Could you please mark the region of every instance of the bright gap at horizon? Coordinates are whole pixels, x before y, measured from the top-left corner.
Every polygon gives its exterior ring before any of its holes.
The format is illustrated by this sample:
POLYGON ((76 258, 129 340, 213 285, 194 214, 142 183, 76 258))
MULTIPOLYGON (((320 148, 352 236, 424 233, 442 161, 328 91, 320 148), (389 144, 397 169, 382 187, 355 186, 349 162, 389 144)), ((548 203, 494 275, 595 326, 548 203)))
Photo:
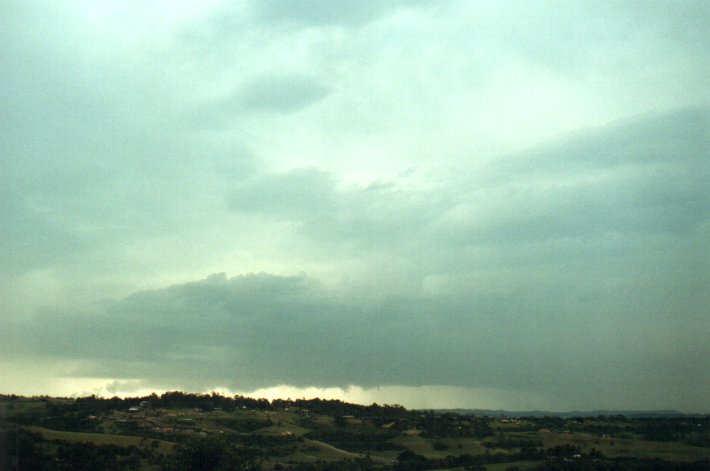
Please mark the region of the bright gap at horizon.
MULTIPOLYGON (((312 387, 302 388, 285 385, 279 385, 252 391, 235 391, 222 388, 214 388, 201 391, 183 391, 187 393, 206 394, 216 393, 228 397, 241 396, 272 401, 278 399, 309 399, 338 400, 356 404, 369 405, 375 403, 382 405, 399 405, 409 409, 504 409, 506 404, 523 402, 532 405, 525 410, 566 411, 555 408, 555 404, 546 403, 542 401, 531 401, 530 394, 483 388, 469 388, 446 386, 431 386, 413 387, 387 386, 368 388, 352 385, 343 388, 339 387, 322 388, 312 387)), ((128 380, 103 379, 61 378, 55 380, 49 390, 45 387, 38 389, 31 388, 11 393, 27 396, 38 396, 47 395, 51 390, 51 396, 76 398, 94 395, 102 398, 119 397, 144 397, 154 394, 160 395, 180 388, 170 388, 158 390, 138 386, 140 382, 128 380)))

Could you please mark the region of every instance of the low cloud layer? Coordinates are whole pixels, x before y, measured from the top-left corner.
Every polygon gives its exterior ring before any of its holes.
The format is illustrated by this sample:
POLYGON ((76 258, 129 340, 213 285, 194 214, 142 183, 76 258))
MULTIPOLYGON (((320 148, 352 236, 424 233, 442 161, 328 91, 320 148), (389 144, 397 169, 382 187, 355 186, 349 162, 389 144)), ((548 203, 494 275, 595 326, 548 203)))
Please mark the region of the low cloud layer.
POLYGON ((10 358, 28 355, 61 359, 81 365, 72 374, 81 377, 134 377, 159 385, 173 385, 200 390, 217 387, 246 391, 282 384, 323 387, 395 385, 418 386, 432 384, 505 390, 528 390, 562 404, 569 404, 568 394, 597 406, 609 402, 624 407, 633 407, 632 397, 645 407, 659 407, 667 402, 684 409, 700 408, 704 400, 707 347, 702 343, 708 323, 702 316, 661 312, 596 313, 581 302, 575 311, 564 311, 554 304, 573 301, 567 296, 555 296, 545 304, 531 293, 523 293, 513 303, 502 296, 484 299, 480 296, 400 298, 365 304, 334 298, 313 280, 259 275, 231 278, 215 275, 198 282, 136 294, 124 300, 83 313, 47 312, 13 327, 5 334, 3 355, 10 358), (698 390, 678 401, 678 390, 698 390))

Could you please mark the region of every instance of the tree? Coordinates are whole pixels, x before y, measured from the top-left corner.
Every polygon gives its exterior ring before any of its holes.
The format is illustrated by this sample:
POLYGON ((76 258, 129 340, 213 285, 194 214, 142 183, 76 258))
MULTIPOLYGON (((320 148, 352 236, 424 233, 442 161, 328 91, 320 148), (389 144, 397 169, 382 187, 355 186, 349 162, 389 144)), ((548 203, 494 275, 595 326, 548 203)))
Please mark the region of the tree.
POLYGON ((260 469, 261 460, 252 449, 242 447, 221 437, 207 437, 194 440, 178 450, 174 458, 163 466, 163 471, 251 471, 260 469))

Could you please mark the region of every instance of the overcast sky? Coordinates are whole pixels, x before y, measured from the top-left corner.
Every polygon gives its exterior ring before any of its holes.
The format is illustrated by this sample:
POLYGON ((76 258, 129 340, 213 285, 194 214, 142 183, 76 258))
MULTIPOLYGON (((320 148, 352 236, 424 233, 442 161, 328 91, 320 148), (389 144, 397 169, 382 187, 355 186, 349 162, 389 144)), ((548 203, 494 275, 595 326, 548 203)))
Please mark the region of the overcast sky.
POLYGON ((317 396, 403 404, 409 407, 467 407, 521 409, 671 409, 710 413, 710 27, 710 4, 705 1, 514 1, 510 2, 322 0, 206 1, 3 1, 0 11, 0 392, 32 394, 132 394, 177 389, 290 397, 317 396))

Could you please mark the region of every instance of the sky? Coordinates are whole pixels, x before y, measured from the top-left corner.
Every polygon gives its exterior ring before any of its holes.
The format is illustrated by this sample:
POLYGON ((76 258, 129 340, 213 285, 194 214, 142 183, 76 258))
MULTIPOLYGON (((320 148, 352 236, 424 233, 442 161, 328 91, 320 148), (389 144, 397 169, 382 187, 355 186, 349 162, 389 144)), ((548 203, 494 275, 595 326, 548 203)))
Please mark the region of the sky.
POLYGON ((176 389, 287 398, 318 397, 429 408, 445 407, 566 410, 670 409, 710 413, 710 77, 710 4, 705 1, 286 1, 2 0, 0 12, 0 393, 55 395, 138 394, 176 389))

